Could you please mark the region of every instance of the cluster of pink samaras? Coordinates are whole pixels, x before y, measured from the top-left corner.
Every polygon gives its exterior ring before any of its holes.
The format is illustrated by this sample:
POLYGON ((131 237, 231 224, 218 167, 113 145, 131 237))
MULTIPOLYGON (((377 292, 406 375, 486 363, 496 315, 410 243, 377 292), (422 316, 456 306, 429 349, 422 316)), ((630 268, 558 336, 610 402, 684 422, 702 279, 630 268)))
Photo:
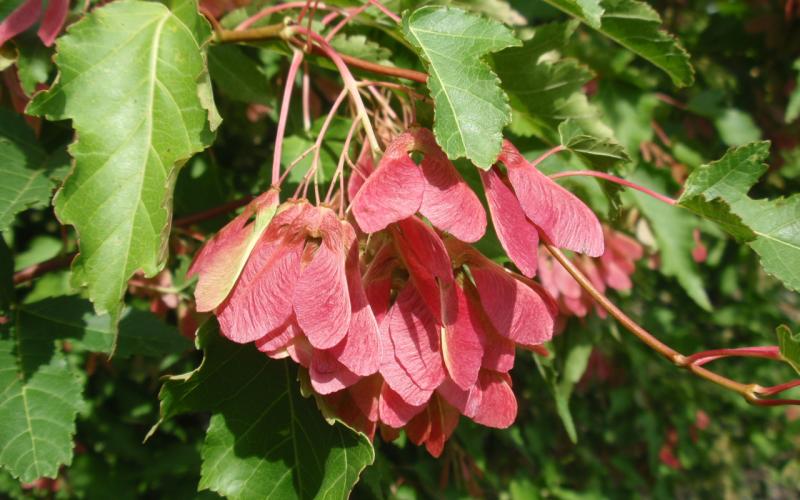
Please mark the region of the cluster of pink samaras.
POLYGON ((516 347, 543 352, 542 344, 553 337, 560 304, 541 286, 530 279, 537 273, 539 237, 555 246, 597 257, 604 256, 604 230, 589 208, 530 164, 506 141, 496 166, 481 175, 495 231, 519 275, 492 261, 469 245, 483 237, 488 222, 483 205, 436 143, 430 130, 417 127, 394 138, 375 169, 370 151, 364 151, 348 184, 353 219, 344 220, 328 207, 311 205, 306 199, 279 202, 277 188, 264 193, 204 246, 190 271, 199 276, 196 294, 198 311, 215 311, 223 334, 236 343, 251 343, 272 358, 290 357, 308 371, 311 386, 333 415, 372 436, 377 429, 390 438, 404 428, 410 439, 438 457, 462 414, 482 425, 501 428, 512 425, 518 409, 508 373, 513 368, 516 347))

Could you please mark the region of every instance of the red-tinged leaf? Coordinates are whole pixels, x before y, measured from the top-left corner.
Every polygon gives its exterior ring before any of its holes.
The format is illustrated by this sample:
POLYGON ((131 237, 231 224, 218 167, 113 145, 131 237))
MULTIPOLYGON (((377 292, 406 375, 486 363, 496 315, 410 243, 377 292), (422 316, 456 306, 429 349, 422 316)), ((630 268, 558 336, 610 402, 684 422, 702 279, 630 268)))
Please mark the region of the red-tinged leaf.
POLYGON ((69 0, 49 0, 47 8, 43 16, 37 35, 41 39, 45 46, 51 46, 61 31, 66 20, 69 8, 69 0))
POLYGON ((484 186, 492 220, 498 239, 509 257, 525 276, 532 278, 536 274, 537 266, 537 250, 539 242, 538 230, 526 217, 515 195, 502 179, 496 167, 493 167, 487 171, 481 171, 481 178, 484 186))
MULTIPOLYGON (((417 289, 436 319, 441 322, 442 287, 449 286, 454 283, 451 262, 445 246, 438 234, 429 226, 415 216, 396 223, 393 232, 397 246, 408 271, 417 289)), ((444 299, 451 300, 455 297, 448 296, 444 299)))
POLYGON ((467 389, 474 385, 477 379, 482 363, 484 351, 479 332, 479 318, 473 316, 468 305, 466 295, 460 286, 454 286, 453 290, 456 298, 454 311, 445 315, 445 326, 442 330, 442 356, 450 378, 461 387, 467 389), (452 314, 453 318, 447 318, 452 314))
MULTIPOLYGON (((294 341, 298 337, 302 335, 302 331, 297 324, 295 316, 291 315, 290 319, 286 323, 275 329, 256 341, 256 347, 261 351, 266 353, 274 358, 281 359, 275 354, 285 351, 288 345, 294 341)), ((288 351, 283 357, 288 356, 288 351)))
POLYGON ((455 167, 439 147, 431 131, 421 128, 414 131, 414 135, 417 140, 417 146, 423 150, 424 157, 421 163, 422 172, 426 183, 420 211, 434 226, 465 242, 476 242, 484 235, 487 223, 484 209, 479 199, 459 174, 455 167))
POLYGON ((429 453, 434 457, 438 458, 443 451, 445 443, 452 435, 458 424, 459 416, 458 410, 448 404, 437 395, 433 396, 424 411, 412 419, 405 428, 407 434, 410 440, 418 446, 424 443, 429 453))
POLYGON ((42 0, 27 0, 0 23, 0 46, 10 39, 34 25, 40 17, 42 0))
POLYGON ((356 167, 352 173, 348 181, 348 199, 353 201, 368 177, 372 174, 375 169, 372 153, 369 143, 365 141, 356 163, 356 167))
POLYGON ((254 246, 266 230, 278 204, 278 192, 270 189, 251 202, 242 213, 225 226, 205 244, 195 258, 188 272, 188 276, 200 276, 195 290, 196 307, 199 312, 212 311, 227 297, 243 269, 254 246), (255 215, 256 219, 252 224, 247 222, 255 215))
POLYGON ((482 265, 471 265, 470 270, 475 281, 483 308, 498 333, 507 338, 525 346, 542 344, 552 338, 554 327, 554 313, 544 298, 536 291, 513 277, 500 266, 486 260, 482 265))
POLYGON ((517 415, 517 402, 511 386, 511 381, 509 375, 483 370, 480 375, 477 387, 481 394, 481 400, 478 410, 472 418, 477 423, 490 427, 502 429, 512 425, 517 415))
POLYGON ((330 354, 350 370, 361 376, 367 376, 375 373, 379 369, 381 356, 380 350, 379 327, 366 295, 360 274, 358 245, 353 229, 347 224, 345 232, 352 232, 351 244, 346 265, 346 275, 351 308, 351 319, 346 336, 341 342, 329 350, 330 354))
POLYGON ((312 386, 317 393, 324 395, 339 391, 355 384, 361 377, 348 369, 327 351, 314 349, 312 354, 309 369, 309 373, 312 386))
POLYGON ((604 242, 602 228, 595 214, 581 200, 540 172, 523 157, 511 143, 505 141, 499 160, 507 166, 509 178, 525 215, 541 230, 554 245, 596 257, 602 255, 604 248, 604 242))
POLYGON ((303 242, 287 242, 283 239, 277 240, 262 238, 256 246, 246 264, 236 285, 228 297, 216 311, 222 334, 235 342, 244 343, 255 341, 286 323, 292 315, 292 292, 300 274, 300 261, 303 242))
POLYGON ((345 270, 345 251, 341 235, 341 225, 336 221, 335 228, 323 228, 323 240, 310 262, 301 272, 293 292, 292 301, 298 323, 311 344, 318 349, 329 349, 341 342, 347 333, 351 319, 351 306, 345 270))
POLYGON ((395 428, 400 428, 404 426, 424 409, 426 400, 418 405, 409 404, 401 395, 392 390, 388 384, 384 384, 380 393, 379 402, 379 411, 380 421, 388 426, 395 428))
POLYGON ((381 338, 382 344, 382 355, 380 371, 389 386, 409 404, 418 405, 425 403, 435 389, 445 377, 445 373, 440 350, 439 337, 435 320, 412 284, 408 283, 400 292, 396 300, 382 326, 381 338))
POLYGON ((360 228, 367 233, 373 233, 384 229, 390 224, 409 217, 416 213, 421 205, 425 188, 425 182, 421 171, 408 154, 414 143, 412 134, 405 133, 398 136, 387 148, 375 172, 365 181, 352 202, 352 212, 360 228))

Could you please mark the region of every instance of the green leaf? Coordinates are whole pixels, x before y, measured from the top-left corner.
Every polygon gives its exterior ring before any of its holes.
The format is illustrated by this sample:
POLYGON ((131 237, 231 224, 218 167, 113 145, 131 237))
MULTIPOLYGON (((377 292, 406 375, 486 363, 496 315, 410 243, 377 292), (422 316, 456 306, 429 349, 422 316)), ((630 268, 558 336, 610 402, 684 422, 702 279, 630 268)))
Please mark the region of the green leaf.
POLYGON ((267 76, 262 72, 258 62, 245 54, 240 47, 233 45, 215 45, 210 48, 208 55, 209 72, 213 82, 217 85, 223 94, 233 100, 249 103, 269 104, 274 96, 273 86, 269 82, 267 76))
POLYGON ((27 95, 31 95, 35 92, 37 84, 44 83, 47 81, 53 66, 51 49, 46 47, 37 40, 25 40, 24 43, 19 43, 19 57, 17 61, 17 67, 20 84, 27 95))
POLYGON ((13 280, 14 266, 13 257, 9 248, 1 234, 0 235, 0 317, 7 314, 11 305, 15 299, 15 294, 13 280))
MULTIPOLYGON (((660 271, 667 276, 674 277, 687 293, 699 306, 708 311, 712 309, 703 281, 700 277, 698 267, 692 256, 692 250, 694 245, 693 231, 697 226, 696 220, 690 215, 653 198, 637 191, 630 191, 625 194, 631 197, 644 215, 649 221, 659 249, 661 264, 660 271)), ((628 180, 662 193, 667 192, 667 184, 639 169, 630 176, 628 180)))
POLYGON ((699 167, 687 179, 684 192, 679 200, 681 206, 719 223, 721 227, 739 239, 747 242, 760 256, 762 265, 766 271, 779 279, 791 290, 800 290, 800 195, 772 200, 755 200, 748 197, 748 192, 768 168, 764 161, 768 158, 770 145, 769 141, 761 141, 730 149, 721 159, 699 167))
POLYGON ((558 130, 561 144, 571 151, 588 159, 594 166, 607 167, 616 163, 629 161, 630 159, 622 146, 612 139, 604 138, 600 138, 586 134, 578 124, 570 119, 566 119, 559 127, 558 130))
POLYGON ((514 26, 522 26, 527 25, 527 19, 510 5, 508 1, 504 0, 456 0, 452 2, 449 0, 437 0, 436 4, 451 3, 455 6, 464 8, 471 11, 478 12, 495 19, 503 23, 514 26))
POLYGON ((56 477, 60 466, 71 462, 73 446, 72 438, 76 430, 75 420, 77 413, 83 408, 81 372, 69 365, 64 355, 55 350, 50 329, 23 329, 19 325, 15 327, 0 327, 0 393, 0 466, 5 468, 22 482, 30 482, 41 477, 56 477))
POLYGON ((208 489, 232 499, 246 499, 264 496, 267 492, 276 498, 347 498, 362 470, 374 461, 374 452, 368 438, 340 424, 331 425, 322 417, 313 400, 301 397, 296 371, 290 362, 271 360, 252 346, 234 344, 222 337, 215 322, 209 320, 198 334, 198 346, 205 351, 205 359, 195 371, 168 379, 161 390, 161 421, 186 412, 210 412, 212 416, 202 451, 203 462, 199 489, 208 489))
POLYGON ((569 14, 584 21, 586 24, 595 29, 600 29, 602 21, 602 17, 604 10, 601 6, 599 0, 551 0, 548 3, 569 14))
MULTIPOLYGON (((75 347, 92 352, 111 353, 115 334, 115 326, 108 315, 97 316, 89 302, 76 296, 63 296, 46 299, 33 303, 20 305, 18 309, 18 320, 21 328, 28 330, 52 331, 57 338, 70 340, 75 347)), ((182 352, 191 347, 189 341, 180 335, 177 329, 168 325, 151 313, 127 307, 121 317, 118 332, 118 343, 115 357, 120 358, 136 355, 160 357, 166 354, 182 352)))
POLYGON ((0 109, 0 180, 0 231, 6 230, 12 223, 16 214, 30 208, 43 208, 48 204, 54 186, 44 167, 48 157, 37 142, 34 132, 30 129, 21 116, 4 109, 0 109))
POLYGON ((549 357, 534 356, 539 372, 547 382, 556 404, 556 410, 572 443, 577 443, 578 438, 569 403, 574 387, 584 374, 588 365, 588 361, 593 349, 593 344, 584 338, 567 350, 562 363, 560 373, 555 362, 555 355, 551 352, 549 357))
POLYGON ((365 35, 355 35, 339 34, 331 40, 331 46, 340 53, 379 63, 390 64, 391 51, 366 37, 365 35))
POLYGON ((562 51, 578 22, 545 25, 537 28, 532 39, 526 40, 522 47, 505 50, 493 56, 496 70, 510 98, 510 103, 514 111, 511 129, 516 134, 526 136, 534 135, 551 144, 557 144, 561 141, 558 128, 564 121, 569 120, 586 134, 602 141, 612 142, 613 132, 601 121, 599 112, 588 100, 582 87, 594 77, 594 73, 587 67, 572 59, 561 59, 554 55, 554 51, 562 51))
POLYGON ((660 29, 662 21, 657 12, 645 2, 634 0, 605 0, 600 3, 604 10, 598 24, 596 2, 576 0, 544 0, 549 4, 580 20, 629 50, 646 59, 669 75, 675 85, 681 87, 691 85, 694 80, 694 70, 690 64, 689 55, 673 36, 660 29))
POLYGON ((429 70, 428 86, 434 99, 435 113, 434 131, 439 144, 451 159, 466 157, 481 168, 488 169, 495 161, 502 147, 502 131, 511 118, 507 97, 500 87, 498 78, 482 58, 491 53, 520 44, 513 32, 498 22, 473 15, 459 9, 439 7, 424 7, 403 16, 403 31, 405 36, 416 48, 429 70))
POLYGON ((98 9, 71 26, 68 34, 58 39, 56 61, 61 76, 48 92, 36 95, 29 107, 29 113, 46 116, 50 120, 71 119, 78 139, 69 149, 76 163, 56 198, 56 210, 61 222, 75 226, 80 242, 80 254, 73 265, 73 286, 84 287, 99 313, 109 312, 115 322, 120 314, 127 281, 139 269, 150 277, 162 269, 167 253, 167 236, 170 228, 172 191, 178 171, 187 159, 210 144, 212 137, 208 111, 210 92, 206 84, 204 57, 201 47, 210 34, 209 26, 197 15, 194 2, 178 3, 174 13, 162 4, 151 2, 115 2, 98 9))
POLYGON ((787 325, 781 325, 775 330, 778 338, 779 350, 782 358, 788 363, 800 374, 800 333, 793 334, 787 325))

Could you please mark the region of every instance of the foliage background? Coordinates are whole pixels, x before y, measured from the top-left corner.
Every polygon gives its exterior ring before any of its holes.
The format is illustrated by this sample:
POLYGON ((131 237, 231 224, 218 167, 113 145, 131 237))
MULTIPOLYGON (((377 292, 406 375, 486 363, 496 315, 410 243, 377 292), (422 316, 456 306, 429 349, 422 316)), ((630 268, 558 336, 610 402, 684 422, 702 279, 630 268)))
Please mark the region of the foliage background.
MULTIPOLYGON (((753 408, 738 397, 677 370, 618 330, 613 322, 592 316, 586 320, 571 320, 552 346, 556 356, 551 365, 520 354, 512 374, 521 409, 515 426, 503 432, 482 428, 464 419, 439 460, 402 439, 391 444, 376 440, 376 462, 363 473, 353 498, 580 498, 645 496, 658 497, 794 498, 800 489, 800 412, 792 408, 753 408), (572 443, 552 394, 570 388, 569 407, 578 442, 572 443), (542 373, 576 382, 553 388, 542 373)), ((696 69, 696 84, 680 91, 656 69, 587 28, 579 27, 564 50, 597 73, 586 92, 634 161, 625 167, 670 194, 679 191, 674 177, 721 156, 728 147, 763 138, 773 141, 770 171, 753 194, 772 197, 800 190, 800 120, 787 120, 787 106, 800 71, 800 11, 792 1, 675 1, 651 2, 664 19, 664 27, 682 41, 696 69)), ((158 393, 161 375, 187 372, 197 366, 202 356, 179 341, 176 310, 163 315, 176 343, 145 356, 107 358, 77 348, 67 352, 67 362, 84 369, 86 386, 79 414, 73 463, 62 469, 55 489, 23 487, 8 473, 0 470, 0 495, 11 497, 98 498, 213 498, 213 492, 196 492, 200 471, 200 446, 209 418, 194 414, 171 419, 144 445, 141 441, 158 418, 158 393)), ((659 273, 656 258, 640 261, 632 294, 618 297, 620 306, 669 344, 686 353, 726 346, 774 344, 774 327, 781 323, 800 324, 799 298, 763 273, 753 252, 722 236, 718 229, 695 222, 710 253, 706 263, 679 268, 677 274, 698 276, 714 310, 704 309, 674 277, 659 273)), ((281 78, 287 60, 275 49, 213 47, 208 59, 218 107, 225 121, 212 148, 193 158, 178 178, 175 196, 176 218, 264 189, 281 78), (252 123, 247 116, 250 102, 262 103, 265 118, 252 123), (242 65, 231 78, 229 72, 235 63, 242 65)), ((74 242, 63 234, 50 209, 40 208, 23 213, 5 234, 17 270, 68 251, 74 242)), ((50 51, 25 34, 21 41, 20 79, 31 88, 54 77, 50 51)), ((733 378, 777 384, 791 376, 790 367, 743 359, 725 363, 723 371, 733 378)), ((66 271, 57 271, 18 291, 27 303, 69 293, 66 271)), ((530 26, 567 18, 540 1, 515 0, 510 3, 530 26)), ((43 147, 55 157, 72 136, 66 122, 41 122, 43 147)), ((292 115, 285 158, 291 159, 308 146, 299 114, 292 115)), ((381 41, 385 55, 404 66, 411 53, 375 29, 364 27, 360 31, 381 41)), ((653 230, 658 221, 628 227, 653 248, 682 244, 653 230)), ((637 198, 626 194, 622 212, 600 200, 594 207, 623 227, 637 205, 637 198)), ((190 253, 175 240, 170 265, 180 295, 190 253)), ((133 289, 130 306, 146 312, 153 297, 133 289)), ((340 123, 329 138, 333 156, 349 125, 340 123)), ((228 219, 221 217, 202 224, 203 232, 213 232, 228 219)), ((595 188, 577 182, 574 187, 591 201, 595 188)), ((545 145, 532 138, 525 144, 529 153, 541 151, 545 145)), ((462 2, 492 8, 504 1, 462 2)), ((317 86, 323 89, 333 73, 320 76, 317 86)), ((561 168, 558 160, 544 168, 561 168)))

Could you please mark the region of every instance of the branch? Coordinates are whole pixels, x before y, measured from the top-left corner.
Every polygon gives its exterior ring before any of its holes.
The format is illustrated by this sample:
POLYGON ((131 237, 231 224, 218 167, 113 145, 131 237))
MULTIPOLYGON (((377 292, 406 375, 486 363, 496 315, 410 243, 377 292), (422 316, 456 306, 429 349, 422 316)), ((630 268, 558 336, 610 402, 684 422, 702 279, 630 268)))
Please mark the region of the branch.
MULTIPOLYGON (((800 400, 780 399, 772 399, 761 397, 770 395, 770 391, 756 384, 743 384, 716 373, 694 363, 690 357, 685 356, 662 342, 629 317, 603 294, 594 287, 589 279, 558 249, 554 247, 548 242, 543 240, 543 244, 548 251, 593 299, 626 329, 649 347, 677 366, 688 370, 698 376, 739 394, 752 404, 763 406, 770 406, 794 404, 800 404, 800 400)), ((788 384, 784 384, 776 387, 783 387, 788 384)))
MULTIPOLYGON (((238 31, 223 29, 216 30, 215 40, 220 43, 234 43, 257 42, 269 40, 287 40, 291 35, 291 29, 285 22, 261 27, 238 31)), ((428 77, 426 73, 413 70, 382 65, 352 56, 341 54, 341 59, 349 66, 373 73, 409 80, 426 84, 428 77)), ((328 57, 325 51, 318 46, 314 46, 311 51, 320 56, 328 57)))
MULTIPOLYGON (((13 285, 19 285, 28 282, 50 272, 62 269, 69 267, 73 259, 77 256, 78 252, 73 252, 58 256, 42 262, 25 268, 15 273, 13 277, 13 285)), ((189 215, 175 220, 173 225, 176 227, 184 227, 215 218, 247 204, 252 200, 251 195, 204 211, 189 215)))

